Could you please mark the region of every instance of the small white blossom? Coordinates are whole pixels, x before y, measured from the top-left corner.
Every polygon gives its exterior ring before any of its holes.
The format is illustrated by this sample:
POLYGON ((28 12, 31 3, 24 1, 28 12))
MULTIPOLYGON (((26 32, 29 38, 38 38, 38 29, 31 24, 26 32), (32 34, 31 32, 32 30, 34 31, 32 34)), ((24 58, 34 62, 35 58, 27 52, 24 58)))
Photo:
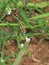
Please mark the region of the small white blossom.
POLYGON ((26 42, 30 43, 28 42, 30 42, 30 38, 26 37, 26 42))
POLYGON ((9 15, 10 15, 12 11, 11 10, 6 13, 9 15))
POLYGON ((23 47, 25 45, 23 43, 19 46, 23 47))
POLYGON ((8 15, 10 15, 12 11, 13 10, 9 7, 11 6, 7 7, 5 8, 7 9, 5 9, 8 15))

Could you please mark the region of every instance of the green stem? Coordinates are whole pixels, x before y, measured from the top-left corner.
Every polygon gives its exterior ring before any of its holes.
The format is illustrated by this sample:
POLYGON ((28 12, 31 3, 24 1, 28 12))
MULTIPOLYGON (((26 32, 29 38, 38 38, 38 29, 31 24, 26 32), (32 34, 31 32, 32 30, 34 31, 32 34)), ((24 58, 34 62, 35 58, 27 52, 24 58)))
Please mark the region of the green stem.
POLYGON ((35 16, 31 18, 30 17, 30 21, 32 19, 37 19, 45 17, 48 17, 49 16, 49 12, 47 13, 35 16))
POLYGON ((13 64, 14 65, 19 65, 20 61, 21 61, 22 57, 23 56, 25 52, 27 47, 26 48, 26 44, 23 49, 22 48, 18 55, 13 64))
POLYGON ((0 23, 0 26, 18 26, 18 24, 14 23, 0 23))

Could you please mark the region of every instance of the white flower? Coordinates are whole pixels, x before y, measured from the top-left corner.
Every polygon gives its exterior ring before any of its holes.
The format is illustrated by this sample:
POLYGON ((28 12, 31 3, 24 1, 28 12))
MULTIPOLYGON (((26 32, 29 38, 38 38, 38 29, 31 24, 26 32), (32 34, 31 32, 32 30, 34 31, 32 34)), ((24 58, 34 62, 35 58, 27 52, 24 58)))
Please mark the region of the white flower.
POLYGON ((12 11, 11 10, 6 13, 9 15, 10 15, 12 11))
POLYGON ((9 7, 5 7, 7 8, 5 9, 8 15, 10 15, 12 11, 13 10, 9 7))
POLYGON ((23 48, 24 44, 22 43, 20 46, 23 48))
POLYGON ((30 38, 26 37, 26 42, 30 43, 28 42, 30 42, 30 38))

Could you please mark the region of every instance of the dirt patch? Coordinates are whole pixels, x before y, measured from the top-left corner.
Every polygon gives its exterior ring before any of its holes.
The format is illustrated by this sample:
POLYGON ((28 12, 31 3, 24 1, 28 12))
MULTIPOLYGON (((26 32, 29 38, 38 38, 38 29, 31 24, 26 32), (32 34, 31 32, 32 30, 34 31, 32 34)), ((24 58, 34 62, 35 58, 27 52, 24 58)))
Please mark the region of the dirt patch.
MULTIPOLYGON (((36 38, 32 38, 30 43, 29 44, 28 48, 27 48, 26 52, 22 58, 20 64, 18 65, 49 65, 49 39, 48 41, 46 40, 42 41, 44 42, 39 43, 39 39, 35 37, 36 38)), ((7 47, 6 45, 4 51, 5 49, 5 57, 10 56, 10 59, 9 59, 11 63, 12 62, 13 63, 15 59, 14 54, 13 56, 14 51, 16 53, 17 52, 18 54, 18 49, 16 44, 12 44, 15 43, 13 40, 11 40, 7 42, 9 42, 8 46, 7 47)), ((9 61, 7 60, 6 59, 6 63, 7 65, 9 61)))
POLYGON ((24 56, 21 61, 20 65, 49 65, 49 41, 45 41, 45 39, 42 43, 38 43, 37 40, 33 40, 36 41, 36 44, 32 42, 31 44, 30 42, 30 46, 28 48, 26 52, 28 52, 28 51, 32 53, 33 57, 31 56, 32 57, 28 57, 24 56))

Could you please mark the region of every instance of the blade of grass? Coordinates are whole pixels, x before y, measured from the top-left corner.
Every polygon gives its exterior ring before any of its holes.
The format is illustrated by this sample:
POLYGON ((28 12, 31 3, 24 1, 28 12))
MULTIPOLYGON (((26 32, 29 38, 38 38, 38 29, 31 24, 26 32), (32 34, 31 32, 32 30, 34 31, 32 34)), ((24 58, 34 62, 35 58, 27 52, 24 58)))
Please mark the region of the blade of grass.
POLYGON ((43 2, 37 3, 33 3, 29 2, 31 3, 27 3, 26 7, 36 7, 34 8, 38 7, 36 8, 41 8, 41 9, 46 7, 49 6, 49 2, 43 2), (43 5, 44 5, 44 6, 43 7, 43 5))
POLYGON ((48 17, 49 16, 49 12, 47 13, 35 16, 31 18, 30 17, 30 21, 32 19, 37 19, 45 17, 48 17))
POLYGON ((22 50, 21 48, 21 50, 17 56, 17 57, 14 62, 13 65, 19 65, 20 61, 21 61, 22 57, 24 54, 26 50, 26 46, 24 46, 22 50))
POLYGON ((0 26, 18 26, 18 24, 14 23, 0 23, 0 26))

